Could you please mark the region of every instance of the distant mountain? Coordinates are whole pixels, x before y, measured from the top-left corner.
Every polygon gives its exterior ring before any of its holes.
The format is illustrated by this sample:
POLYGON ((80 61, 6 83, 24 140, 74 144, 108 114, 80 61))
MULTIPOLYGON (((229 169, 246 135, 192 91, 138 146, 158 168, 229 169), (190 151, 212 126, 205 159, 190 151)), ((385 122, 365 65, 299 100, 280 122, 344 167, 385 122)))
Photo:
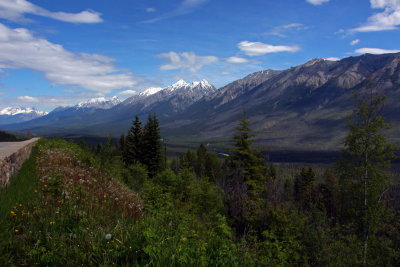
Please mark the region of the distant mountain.
POLYGON ((172 85, 164 88, 150 88, 139 94, 129 98, 119 104, 117 99, 110 99, 114 101, 107 102, 102 99, 94 99, 84 102, 72 107, 61 107, 54 110, 47 115, 39 119, 31 121, 29 124, 21 124, 9 125, 7 129, 19 130, 22 131, 30 129, 37 134, 54 135, 62 135, 67 133, 117 135, 125 131, 136 114, 146 117, 149 113, 156 112, 159 118, 167 118, 175 115, 202 98, 216 91, 215 87, 206 80, 189 83, 181 80, 172 85))
POLYGON ((387 101, 383 111, 387 121, 393 123, 394 127, 390 132, 393 141, 400 143, 400 53, 378 55, 365 54, 361 56, 345 58, 339 61, 332 61, 321 59, 313 59, 301 65, 284 70, 267 70, 251 74, 216 90, 214 86, 206 81, 187 83, 183 80, 164 88, 151 88, 108 109, 95 109, 78 113, 74 116, 64 117, 54 111, 46 116, 21 124, 7 125, 6 130, 23 132, 29 129, 33 133, 45 135, 81 135, 118 136, 127 130, 136 113, 145 121, 149 113, 156 112, 161 124, 162 135, 168 139, 169 144, 184 145, 202 142, 227 143, 233 134, 244 109, 251 123, 251 127, 257 135, 256 140, 259 144, 272 148, 276 147, 303 150, 339 150, 347 132, 346 117, 351 114, 355 106, 354 91, 364 87, 367 81, 371 80, 375 91, 387 94, 387 101))
POLYGON ((314 59, 304 64, 281 71, 266 71, 254 73, 240 80, 231 83, 187 108, 185 112, 163 122, 162 127, 165 135, 178 140, 184 137, 198 138, 199 141, 211 137, 215 140, 226 140, 231 136, 244 108, 252 124, 251 126, 257 134, 258 143, 271 147, 285 147, 289 148, 322 150, 339 148, 347 131, 345 120, 346 116, 351 114, 355 104, 353 92, 363 87, 367 81, 371 78, 375 90, 387 95, 387 100, 384 112, 387 121, 393 123, 394 127, 391 132, 394 140, 400 143, 400 53, 394 54, 375 55, 367 54, 361 56, 345 58, 339 61, 332 61, 321 59, 314 59))
POLYGON ((134 107, 139 109, 141 113, 152 112, 150 111, 157 112, 162 106, 163 114, 173 112, 177 112, 184 109, 200 99, 215 92, 216 88, 206 80, 198 82, 187 83, 183 80, 180 80, 173 85, 163 88, 150 88, 139 94, 125 100, 121 106, 130 107, 130 108, 134 107))
POLYGON ((40 111, 34 108, 16 107, 7 107, 1 110, 0 111, 0 125, 15 123, 23 122, 31 120, 48 114, 46 113, 48 112, 40 111))
POLYGON ((103 97, 89 99, 89 100, 82 102, 73 107, 76 109, 109 109, 121 103, 121 99, 120 101, 117 96, 113 96, 111 99, 107 99, 103 97))

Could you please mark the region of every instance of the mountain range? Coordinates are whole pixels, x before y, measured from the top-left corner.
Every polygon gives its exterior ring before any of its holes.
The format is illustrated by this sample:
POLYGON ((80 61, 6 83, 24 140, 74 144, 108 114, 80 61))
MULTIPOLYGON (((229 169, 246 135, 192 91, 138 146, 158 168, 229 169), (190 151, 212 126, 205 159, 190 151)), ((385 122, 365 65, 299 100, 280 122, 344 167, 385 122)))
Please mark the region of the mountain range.
POLYGON ((49 114, 46 112, 40 111, 34 108, 16 107, 7 107, 1 110, 0 111, 0 125, 15 123, 27 121, 49 114))
POLYGON ((325 150, 339 149, 347 131, 346 116, 350 115, 355 105, 354 91, 361 89, 370 79, 373 85, 373 90, 386 94, 387 98, 384 113, 386 120, 394 125, 390 133, 394 141, 399 142, 400 135, 400 53, 378 55, 365 54, 355 57, 350 57, 337 61, 321 59, 313 59, 301 65, 284 70, 266 70, 254 73, 218 89, 206 81, 187 83, 182 80, 165 88, 151 88, 120 103, 116 100, 106 108, 90 104, 55 110, 45 116, 26 122, 3 126, 5 130, 22 132, 29 129, 33 133, 52 136, 81 135, 109 135, 118 136, 128 129, 134 116, 138 114, 144 122, 149 113, 156 112, 161 124, 162 133, 171 143, 198 142, 227 142, 232 135, 244 109, 251 123, 251 127, 257 135, 256 140, 259 144, 271 147, 298 149, 325 150))

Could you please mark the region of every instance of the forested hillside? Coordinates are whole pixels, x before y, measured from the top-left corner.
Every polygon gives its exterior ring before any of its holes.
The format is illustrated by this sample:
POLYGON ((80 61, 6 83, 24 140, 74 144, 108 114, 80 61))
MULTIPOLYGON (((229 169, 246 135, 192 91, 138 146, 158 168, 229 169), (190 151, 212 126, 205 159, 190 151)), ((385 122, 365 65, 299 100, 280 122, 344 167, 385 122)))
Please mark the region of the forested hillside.
POLYGON ((160 133, 160 127, 156 114, 149 115, 145 124, 137 115, 126 134, 121 135, 120 144, 113 144, 111 137, 106 144, 89 148, 83 141, 77 144, 60 140, 41 140, 29 160, 7 189, 0 191, 1 234, 0 263, 4 265, 45 265, 96 266, 103 265, 156 266, 395 266, 400 260, 400 210, 399 184, 390 168, 396 147, 387 141, 386 130, 389 126, 380 115, 385 97, 367 90, 358 95, 358 103, 348 120, 349 130, 345 139, 342 160, 331 168, 303 166, 292 176, 286 167, 266 161, 260 149, 254 146, 254 135, 245 111, 233 132, 230 155, 222 158, 208 151, 206 146, 200 145, 196 151, 189 150, 178 158, 168 158, 160 133))

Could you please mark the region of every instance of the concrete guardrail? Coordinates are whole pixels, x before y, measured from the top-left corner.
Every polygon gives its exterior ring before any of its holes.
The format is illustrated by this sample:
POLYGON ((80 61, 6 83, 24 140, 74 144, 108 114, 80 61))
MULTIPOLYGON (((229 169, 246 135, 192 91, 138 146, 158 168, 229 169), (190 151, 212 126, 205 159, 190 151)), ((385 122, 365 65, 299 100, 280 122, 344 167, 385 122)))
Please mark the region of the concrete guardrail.
POLYGON ((0 189, 8 184, 10 180, 20 169, 25 160, 29 158, 31 151, 33 146, 38 142, 39 138, 32 138, 32 139, 20 142, 0 142, 0 189))

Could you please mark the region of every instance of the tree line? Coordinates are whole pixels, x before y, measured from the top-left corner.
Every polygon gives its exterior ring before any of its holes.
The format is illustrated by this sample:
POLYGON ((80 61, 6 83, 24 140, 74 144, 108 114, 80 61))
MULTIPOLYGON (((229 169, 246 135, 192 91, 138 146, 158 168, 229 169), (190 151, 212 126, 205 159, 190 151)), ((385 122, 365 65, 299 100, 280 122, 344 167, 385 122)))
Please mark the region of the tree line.
POLYGON ((221 158, 201 144, 196 151, 188 151, 167 163, 166 150, 162 142, 159 124, 155 114, 150 114, 144 127, 137 115, 126 135, 122 134, 120 144, 123 166, 122 176, 125 183, 140 193, 155 213, 160 203, 195 213, 197 222, 216 226, 222 216, 234 233, 225 242, 240 248, 247 262, 257 266, 358 266, 395 266, 400 260, 400 223, 398 186, 390 172, 390 163, 397 147, 388 142, 385 132, 390 126, 384 120, 381 113, 385 100, 384 96, 367 91, 358 95, 358 103, 348 121, 349 131, 344 143, 342 158, 333 169, 326 169, 322 177, 318 177, 312 167, 303 167, 293 180, 278 176, 276 164, 266 161, 261 149, 254 148, 254 137, 245 111, 232 137, 233 144, 228 157, 221 158))

